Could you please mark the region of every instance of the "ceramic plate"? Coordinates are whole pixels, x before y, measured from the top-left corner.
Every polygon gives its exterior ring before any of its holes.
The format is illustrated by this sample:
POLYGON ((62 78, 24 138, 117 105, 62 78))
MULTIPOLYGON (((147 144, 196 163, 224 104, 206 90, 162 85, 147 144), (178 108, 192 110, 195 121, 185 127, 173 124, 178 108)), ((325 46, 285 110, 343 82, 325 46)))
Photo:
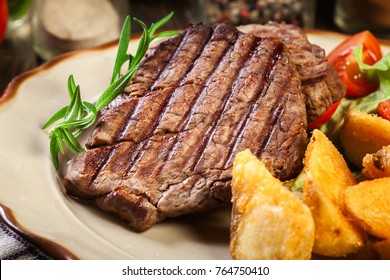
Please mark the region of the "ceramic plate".
MULTIPOLYGON (((191 215, 165 221, 142 233, 135 233, 130 230, 118 219, 93 206, 85 204, 64 195, 61 184, 61 175, 54 170, 50 159, 48 138, 41 128, 47 119, 57 110, 68 103, 67 79, 70 74, 74 75, 77 84, 81 85, 83 100, 94 101, 109 82, 116 52, 116 43, 111 43, 98 48, 70 53, 59 57, 37 68, 18 77, 12 81, 0 99, 0 190, 1 215, 4 221, 19 233, 45 251, 54 258, 64 259, 230 259, 228 248, 229 236, 230 209, 223 209, 200 215, 191 215)), ((329 51, 344 39, 342 34, 319 31, 309 31, 309 40, 329 51)), ((130 47, 134 51, 138 40, 131 40, 130 47)))

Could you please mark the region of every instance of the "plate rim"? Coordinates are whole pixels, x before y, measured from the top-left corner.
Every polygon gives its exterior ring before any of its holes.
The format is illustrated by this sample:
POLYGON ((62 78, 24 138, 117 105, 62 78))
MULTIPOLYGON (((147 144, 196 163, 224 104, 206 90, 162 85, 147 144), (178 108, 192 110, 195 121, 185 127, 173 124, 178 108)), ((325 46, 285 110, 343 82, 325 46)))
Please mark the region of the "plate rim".
MULTIPOLYGON (((0 203, 0 219, 12 230, 52 258, 59 260, 79 260, 79 257, 63 246, 57 243, 32 232, 23 226, 14 216, 12 209, 0 203)), ((90 48, 68 52, 57 56, 32 69, 18 75, 10 81, 0 96, 0 106, 4 106, 9 101, 13 99, 17 95, 18 89, 23 83, 31 77, 42 72, 47 71, 59 64, 67 60, 83 53, 104 51, 114 47, 118 44, 119 40, 117 39, 112 41, 90 48)), ((136 40, 140 38, 140 34, 134 34, 130 40, 136 40)))
MULTIPOLYGON (((95 47, 78 50, 76 50, 61 54, 51 59, 32 69, 22 73, 13 78, 8 84, 4 90, 0 95, 0 107, 6 102, 11 99, 16 95, 17 90, 22 83, 29 78, 43 71, 49 70, 58 64, 68 59, 83 53, 92 52, 96 52, 105 50, 114 47, 118 44, 118 39, 95 47)), ((130 40, 135 40, 140 37, 138 35, 134 35, 130 40)))
MULTIPOLYGON (((34 245, 39 249, 54 259, 63 260, 76 260, 80 259, 76 255, 60 244, 31 232, 31 231, 18 222, 13 213, 12 209, 0 203, 0 219, 9 227, 18 234, 34 245)), ((15 97, 18 91, 19 86, 25 81, 36 74, 49 70, 58 64, 77 55, 89 52, 97 52, 106 50, 114 47, 118 44, 118 40, 113 40, 113 41, 91 48, 69 52, 55 57, 51 60, 47 61, 35 68, 21 74, 13 78, 0 96, 0 106, 4 106, 5 103, 15 97)), ((304 29, 304 32, 308 35, 316 35, 337 36, 342 39, 351 35, 334 31, 330 31, 322 29, 304 29)), ((379 39, 380 44, 385 46, 390 47, 390 40, 383 39, 379 39)), ((140 39, 141 34, 134 34, 131 39, 131 41, 140 39)))

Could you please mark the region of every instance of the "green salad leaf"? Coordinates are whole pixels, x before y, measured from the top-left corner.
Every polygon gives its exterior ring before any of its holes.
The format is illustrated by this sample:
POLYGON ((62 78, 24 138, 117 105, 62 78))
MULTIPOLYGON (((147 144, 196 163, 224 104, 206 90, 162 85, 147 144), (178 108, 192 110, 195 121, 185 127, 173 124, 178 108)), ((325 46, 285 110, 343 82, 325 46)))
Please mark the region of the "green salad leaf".
POLYGON ((331 118, 320 129, 323 133, 327 135, 329 139, 333 141, 336 146, 338 146, 338 141, 339 131, 343 123, 345 113, 349 110, 358 110, 367 113, 377 113, 377 107, 380 102, 390 99, 390 53, 383 56, 382 59, 373 65, 365 64, 362 59, 362 46, 358 46, 354 48, 354 56, 361 70, 367 79, 371 81, 377 81, 379 85, 378 89, 374 92, 364 97, 351 99, 343 98, 339 106, 331 118))
POLYGON ((285 187, 289 189, 295 193, 300 193, 304 190, 303 189, 304 182, 306 175, 303 169, 298 176, 294 179, 288 181, 284 181, 283 184, 285 187))

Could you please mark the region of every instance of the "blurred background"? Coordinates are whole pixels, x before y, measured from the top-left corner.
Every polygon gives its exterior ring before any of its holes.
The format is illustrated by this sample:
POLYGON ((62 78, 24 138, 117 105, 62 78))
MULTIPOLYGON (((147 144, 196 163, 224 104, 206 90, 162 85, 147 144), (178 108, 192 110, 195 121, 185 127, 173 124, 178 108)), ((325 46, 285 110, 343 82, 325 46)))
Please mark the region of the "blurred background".
MULTIPOLYGON (((129 14, 140 19, 149 25, 166 15, 171 11, 175 12, 174 18, 166 25, 165 29, 179 29, 186 28, 189 23, 207 22, 212 23, 223 21, 227 21, 237 25, 251 23, 265 23, 270 20, 295 24, 308 29, 322 29, 352 34, 365 29, 369 29, 380 38, 388 38, 390 34, 390 0, 384 0, 0 0, 0 38, 4 37, 0 42, 0 95, 12 78, 21 73, 33 68, 59 54, 73 50, 86 48, 106 43, 119 37, 120 29, 125 17, 129 14)), ((140 26, 133 24, 132 29, 133 33, 141 32, 140 26)))

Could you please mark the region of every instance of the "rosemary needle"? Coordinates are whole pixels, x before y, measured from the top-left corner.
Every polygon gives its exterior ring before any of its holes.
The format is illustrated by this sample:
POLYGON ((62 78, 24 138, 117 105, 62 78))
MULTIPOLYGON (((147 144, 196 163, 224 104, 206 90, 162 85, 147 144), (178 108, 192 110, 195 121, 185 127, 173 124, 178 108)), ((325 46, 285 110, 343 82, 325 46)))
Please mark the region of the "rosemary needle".
POLYGON ((126 19, 123 25, 121 33, 110 85, 103 91, 95 104, 83 101, 81 97, 80 86, 76 85, 73 75, 69 76, 67 84, 70 99, 70 103, 56 112, 46 123, 42 128, 48 132, 50 140, 50 152, 53 164, 58 171, 59 167, 59 152, 64 153, 64 144, 71 150, 76 153, 83 151, 84 149, 77 139, 83 130, 93 125, 97 117, 97 113, 105 107, 120 94, 129 83, 137 71, 140 63, 147 51, 151 42, 157 38, 175 35, 179 32, 166 31, 156 34, 156 32, 170 20, 173 15, 172 12, 156 23, 151 24, 149 29, 143 22, 136 18, 132 19, 136 22, 143 28, 143 33, 140 39, 135 55, 128 54, 128 47, 131 36, 131 21, 129 15, 126 19), (128 63, 127 71, 122 75, 120 71, 125 63, 128 63))

